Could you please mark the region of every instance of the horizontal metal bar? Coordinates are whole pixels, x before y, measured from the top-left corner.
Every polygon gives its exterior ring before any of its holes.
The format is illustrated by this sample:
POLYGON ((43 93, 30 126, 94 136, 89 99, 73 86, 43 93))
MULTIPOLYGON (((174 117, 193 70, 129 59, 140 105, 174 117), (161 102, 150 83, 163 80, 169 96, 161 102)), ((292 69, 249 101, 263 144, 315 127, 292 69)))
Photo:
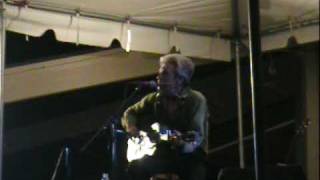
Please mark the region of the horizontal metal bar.
MULTIPOLYGON (((239 141, 238 140, 234 140, 229 143, 227 143, 218 147, 210 149, 209 149, 208 153, 211 154, 212 154, 225 149, 235 145, 239 144, 239 141)), ((294 123, 294 120, 289 120, 291 121, 287 121, 274 126, 265 130, 264 132, 267 133, 277 130, 290 125, 294 123)), ((247 141, 252 139, 253 137, 253 135, 249 135, 249 136, 244 137, 244 141, 247 141)))

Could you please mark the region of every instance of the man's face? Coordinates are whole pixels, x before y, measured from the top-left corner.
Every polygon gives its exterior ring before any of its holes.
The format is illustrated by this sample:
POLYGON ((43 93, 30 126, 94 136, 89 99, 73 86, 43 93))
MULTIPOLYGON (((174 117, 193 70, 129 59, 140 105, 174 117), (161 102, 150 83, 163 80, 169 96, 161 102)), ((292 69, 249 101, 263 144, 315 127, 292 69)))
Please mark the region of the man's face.
POLYGON ((158 84, 160 88, 160 92, 165 95, 168 96, 177 96, 182 88, 181 83, 179 83, 179 81, 175 73, 176 69, 174 65, 169 63, 165 63, 165 64, 160 65, 157 78, 158 84))

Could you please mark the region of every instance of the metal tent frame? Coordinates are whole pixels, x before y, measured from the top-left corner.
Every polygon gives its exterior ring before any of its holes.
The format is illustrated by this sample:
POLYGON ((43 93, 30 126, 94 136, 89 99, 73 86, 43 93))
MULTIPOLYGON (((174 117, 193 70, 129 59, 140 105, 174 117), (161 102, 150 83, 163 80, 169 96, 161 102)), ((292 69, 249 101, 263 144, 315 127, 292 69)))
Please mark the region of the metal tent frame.
POLYGON ((4 13, 4 1, 1 0, 0 3, 0 59, 0 84, 0 180, 2 180, 2 172, 3 168, 2 164, 3 160, 3 133, 4 127, 3 129, 4 120, 3 116, 4 112, 3 89, 4 81, 3 83, 4 78, 4 74, 5 54, 5 32, 4 13))

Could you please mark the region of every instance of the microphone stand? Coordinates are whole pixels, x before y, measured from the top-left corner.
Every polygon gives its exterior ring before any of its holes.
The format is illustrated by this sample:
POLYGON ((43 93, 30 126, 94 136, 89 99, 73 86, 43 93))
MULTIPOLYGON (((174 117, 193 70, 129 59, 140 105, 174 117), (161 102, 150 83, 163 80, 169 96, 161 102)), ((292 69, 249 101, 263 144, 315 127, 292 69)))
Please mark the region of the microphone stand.
POLYGON ((67 179, 71 180, 71 175, 70 162, 69 158, 71 157, 69 155, 70 151, 68 147, 64 147, 60 152, 56 163, 54 171, 50 179, 51 180, 55 180, 56 178, 56 176, 58 172, 59 167, 61 163, 63 155, 64 155, 65 159, 64 166, 66 170, 66 175, 67 179))
MULTIPOLYGON (((117 142, 116 134, 120 132, 124 133, 123 132, 122 130, 116 129, 116 125, 117 125, 122 114, 125 110, 125 109, 128 105, 133 99, 133 98, 137 96, 141 89, 141 87, 136 87, 129 97, 123 101, 121 105, 114 115, 111 115, 106 121, 96 132, 80 149, 80 152, 84 152, 97 138, 99 136, 106 130, 109 130, 110 136, 111 138, 109 142, 108 149, 111 149, 111 168, 110 172, 113 173, 113 170, 114 172, 116 166, 118 165, 117 160, 116 152, 117 152, 116 146, 117 142)), ((115 176, 112 173, 111 177, 115 176)))
POLYGON ((55 168, 50 180, 55 180, 56 174, 57 176, 58 168, 60 165, 62 157, 64 153, 64 149, 62 149, 58 157, 57 164, 56 162, 55 168))

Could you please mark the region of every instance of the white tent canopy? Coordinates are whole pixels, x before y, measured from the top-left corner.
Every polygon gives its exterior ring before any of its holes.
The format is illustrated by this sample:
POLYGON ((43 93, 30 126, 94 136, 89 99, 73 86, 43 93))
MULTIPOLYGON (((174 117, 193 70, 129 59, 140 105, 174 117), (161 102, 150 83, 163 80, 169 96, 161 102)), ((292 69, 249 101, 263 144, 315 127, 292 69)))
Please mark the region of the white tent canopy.
MULTIPOLYGON (((33 36, 40 36, 46 31, 50 29, 54 30, 57 40, 62 41, 96 46, 107 47, 117 38, 124 49, 131 50, 164 54, 174 46, 180 50, 182 54, 189 56, 219 60, 230 61, 230 41, 227 37, 232 37, 231 0, 180 0, 176 1, 168 0, 111 0, 107 1, 101 0, 86 1, 82 0, 30 0, 28 6, 23 6, 16 0, 9 1, 5 8, 6 22, 6 29, 12 31, 33 36)), ((261 29, 265 32, 277 30, 290 25, 294 31, 286 32, 285 36, 270 38, 262 39, 262 47, 264 51, 285 46, 287 38, 294 33, 299 43, 314 41, 319 39, 318 26, 319 5, 317 0, 261 0, 261 29), (314 26, 303 27, 310 24, 314 26)), ((243 35, 247 34, 246 0, 240 0, 240 19, 243 35)))

